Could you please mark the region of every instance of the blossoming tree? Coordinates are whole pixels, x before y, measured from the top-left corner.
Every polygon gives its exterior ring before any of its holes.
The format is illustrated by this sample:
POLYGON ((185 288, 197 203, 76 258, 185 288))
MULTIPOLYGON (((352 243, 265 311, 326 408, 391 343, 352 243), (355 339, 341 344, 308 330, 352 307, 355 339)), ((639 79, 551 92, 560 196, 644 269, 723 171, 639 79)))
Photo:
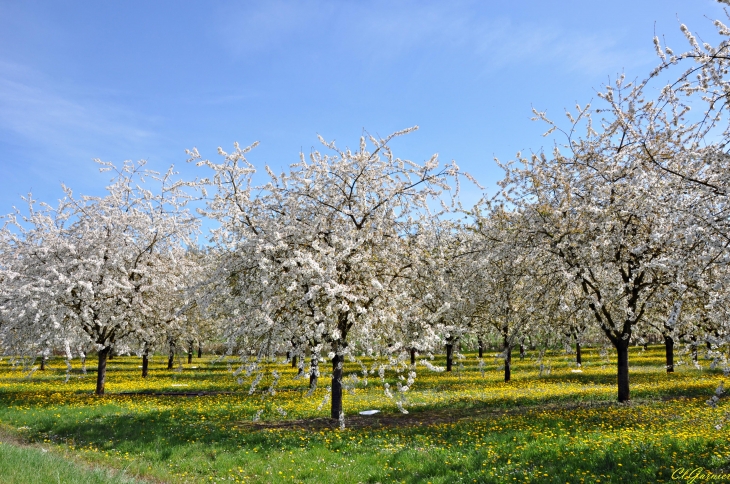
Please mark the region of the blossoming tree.
MULTIPOLYGON (((638 129, 650 130, 656 127, 651 104, 645 103, 620 77, 615 86, 609 86, 602 95, 609 105, 598 126, 594 127, 589 107, 579 108, 572 130, 566 132, 566 146, 556 146, 550 155, 538 153, 528 157, 519 156, 519 163, 505 164, 506 176, 502 183, 505 197, 521 215, 522 231, 532 237, 536 249, 543 250, 561 263, 569 280, 583 292, 595 321, 616 349, 618 356, 618 401, 629 400, 628 346, 634 329, 642 322, 661 288, 676 283, 674 267, 682 261, 682 249, 686 234, 678 230, 677 219, 666 200, 676 197, 666 178, 656 171, 641 169, 646 161, 643 149, 635 141, 638 129), (586 135, 578 139, 574 130, 580 126, 586 128, 586 135), (630 94, 623 98, 627 88, 630 94)), ((558 128, 542 112, 536 116, 549 123, 552 131, 558 128)), ((675 140, 671 137, 664 140, 668 147, 675 140)))
MULTIPOLYGON (((221 227, 216 234, 218 243, 241 262, 229 272, 224 289, 240 303, 243 312, 228 319, 228 334, 247 341, 257 360, 287 351, 302 356, 304 345, 291 347, 292 336, 309 343, 313 362, 325 354, 331 363, 331 418, 338 419, 342 417, 343 364, 346 357, 354 357, 358 354, 388 351, 382 342, 398 343, 394 323, 397 319, 398 300, 406 295, 398 283, 413 267, 405 239, 414 232, 420 217, 430 217, 429 203, 450 187, 448 181, 457 178, 458 166, 450 164, 439 170, 436 155, 422 165, 395 157, 388 144, 393 138, 411 131, 407 130, 382 139, 363 136, 357 150, 341 149, 320 139, 331 155, 316 151, 291 166, 288 172, 277 175, 267 166, 268 182, 257 186, 253 182, 255 167, 244 158, 251 147, 226 153, 221 150, 222 162, 203 161, 194 149, 191 158, 212 169, 214 174, 209 181, 215 191, 205 212, 220 222, 221 227)), ((406 354, 405 341, 398 346, 406 354)))
POLYGON ((185 271, 178 267, 185 259, 185 246, 197 229, 197 220, 183 208, 189 198, 185 190, 188 184, 174 180, 172 169, 161 175, 144 169, 144 163, 127 162, 119 169, 108 163, 102 163, 103 171, 113 171, 115 175, 104 197, 76 196, 65 186, 65 197, 55 209, 43 203, 38 210, 31 200, 26 216, 17 211, 8 217, 9 223, 3 228, 1 253, 6 254, 2 263, 3 293, 2 319, 15 322, 12 328, 2 327, 6 335, 13 332, 15 339, 31 340, 44 336, 64 339, 66 349, 92 343, 98 352, 96 394, 103 394, 105 390, 106 360, 115 346, 134 338, 144 340, 146 334, 163 331, 179 318, 179 306, 184 304, 181 295, 185 285, 185 271), (155 191, 145 188, 153 184, 158 186, 155 191))

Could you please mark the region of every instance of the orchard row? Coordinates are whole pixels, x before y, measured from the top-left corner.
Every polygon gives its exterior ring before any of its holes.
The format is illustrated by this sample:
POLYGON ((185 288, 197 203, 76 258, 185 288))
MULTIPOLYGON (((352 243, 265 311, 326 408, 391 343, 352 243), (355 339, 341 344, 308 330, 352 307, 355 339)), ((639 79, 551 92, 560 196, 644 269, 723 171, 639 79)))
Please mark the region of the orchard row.
POLYGON ((64 186, 65 196, 55 207, 27 197, 27 209, 7 215, 0 236, 0 351, 31 362, 61 350, 69 359, 95 352, 98 356, 96 394, 104 394, 106 361, 112 353, 142 355, 144 375, 151 352, 189 353, 206 343, 222 344, 241 359, 235 377, 250 382, 250 392, 275 393, 279 375, 263 363, 285 353, 313 392, 324 375, 328 377, 332 419, 342 418, 342 391, 368 377, 382 380, 386 395, 398 404, 415 380, 417 368, 449 371, 461 341, 499 340, 505 381, 509 381, 513 348, 559 342, 575 347, 579 364, 581 344, 606 342, 617 350, 618 401, 630 399, 628 346, 656 339, 666 344, 666 371, 674 371, 674 345, 685 345, 695 356, 701 348, 716 366, 727 367, 728 325, 730 157, 726 154, 730 125, 723 121, 729 92, 727 28, 717 20, 718 45, 700 44, 684 25, 689 50, 678 55, 655 39, 660 64, 644 82, 627 82, 622 76, 599 93, 601 107, 577 106, 564 127, 535 111, 556 141, 554 148, 500 164, 505 172, 500 191, 467 208, 458 201, 460 184, 479 184, 454 163, 441 165, 436 155, 422 164, 396 157, 388 143, 415 128, 382 139, 365 135, 354 152, 320 140, 324 146, 277 175, 268 166, 264 176, 246 159, 254 145, 205 161, 194 148, 189 154, 202 173, 196 180, 179 180, 172 169, 162 174, 146 170, 144 163, 100 164, 114 175, 103 197, 79 196, 64 186), (430 355, 446 350, 446 369, 432 365, 430 355), (204 246, 198 242, 203 219, 212 228, 204 246), (361 362, 359 372, 344 374, 344 361, 361 362), (394 386, 386 382, 385 371, 397 374, 394 386))

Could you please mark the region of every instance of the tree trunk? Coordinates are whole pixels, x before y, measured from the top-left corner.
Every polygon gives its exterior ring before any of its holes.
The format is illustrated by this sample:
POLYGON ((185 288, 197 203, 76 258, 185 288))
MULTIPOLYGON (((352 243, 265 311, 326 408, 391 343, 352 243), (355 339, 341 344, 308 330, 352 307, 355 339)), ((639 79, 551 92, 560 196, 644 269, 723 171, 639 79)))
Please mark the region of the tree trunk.
POLYGON ((194 341, 190 341, 189 343, 188 352, 188 364, 191 364, 192 362, 194 350, 194 341))
POLYGON ((149 364, 148 351, 146 348, 144 354, 143 352, 142 361, 142 377, 145 378, 148 376, 148 366, 149 364))
POLYGON ((332 361, 333 369, 331 391, 331 419, 339 419, 342 412, 342 382, 343 366, 344 360, 342 355, 336 354, 332 361))
POLYGON ((453 359, 453 344, 451 343, 447 343, 446 346, 446 369, 447 373, 452 371, 453 359))
POLYGON ((415 348, 411 348, 410 351, 410 359, 411 365, 415 365, 416 361, 416 350, 415 348))
POLYGON ((576 342, 576 362, 578 365, 582 365, 582 361, 581 346, 579 342, 576 342))
POLYGON ((666 368, 666 373, 674 373, 674 341, 672 337, 668 335, 664 335, 665 346, 666 368))
POLYGON ((310 390, 316 388, 318 381, 318 362, 319 364, 318 357, 312 353, 311 357, 310 364, 311 365, 310 372, 309 384, 310 390))
POLYGON ((202 345, 200 342, 198 345, 197 357, 200 358, 202 357, 203 350, 202 349, 202 345))
POLYGON ((628 340, 618 340, 618 344, 615 345, 617 350, 618 362, 618 402, 625 402, 629 400, 629 372, 628 353, 629 341, 628 340))
POLYGON ((41 371, 45 371, 46 362, 46 358, 47 359, 45 355, 41 355, 40 370, 41 371))
POLYGON ((519 347, 520 351, 520 360, 524 360, 525 354, 525 349, 523 344, 521 342, 519 347))
POLYGON ((107 360, 111 352, 111 348, 105 347, 98 352, 97 382, 96 386, 95 395, 103 395, 105 392, 105 384, 106 368, 107 360))
POLYGON ((298 359, 296 355, 293 355, 291 358, 291 366, 292 368, 296 368, 297 367, 297 363, 298 359))
POLYGON ((504 369, 504 381, 508 383, 511 379, 511 352, 512 348, 505 342, 505 352, 506 350, 504 369))
POLYGON ((169 370, 173 369, 174 364, 175 350, 175 346, 174 342, 170 342, 169 349, 169 355, 167 369, 169 370))
POLYGON ((479 338, 478 341, 478 357, 481 358, 483 357, 483 351, 484 347, 483 342, 481 338, 479 338))

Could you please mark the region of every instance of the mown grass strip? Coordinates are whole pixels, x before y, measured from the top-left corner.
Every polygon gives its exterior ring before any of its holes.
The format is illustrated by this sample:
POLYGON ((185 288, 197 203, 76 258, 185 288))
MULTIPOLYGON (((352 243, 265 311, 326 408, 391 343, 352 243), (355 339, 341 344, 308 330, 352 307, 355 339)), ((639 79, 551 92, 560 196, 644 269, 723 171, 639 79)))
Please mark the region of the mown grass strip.
POLYGON ((140 482, 117 471, 100 468, 90 468, 68 459, 55 452, 36 447, 20 446, 16 444, 0 441, 0 482, 5 484, 136 484, 140 482))

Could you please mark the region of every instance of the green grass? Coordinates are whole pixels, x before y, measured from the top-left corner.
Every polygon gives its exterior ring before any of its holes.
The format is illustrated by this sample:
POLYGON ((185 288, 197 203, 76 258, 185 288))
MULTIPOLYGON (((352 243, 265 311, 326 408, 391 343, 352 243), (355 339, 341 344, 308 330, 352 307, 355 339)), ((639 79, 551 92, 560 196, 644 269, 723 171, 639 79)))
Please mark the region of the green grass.
POLYGON ((118 472, 111 472, 107 469, 91 468, 71 461, 53 452, 39 448, 31 448, 0 442, 0 481, 4 484, 25 484, 29 483, 42 484, 107 484, 131 484, 137 481, 118 472))
MULTIPOLYGON (((342 431, 321 425, 329 407, 317 410, 325 391, 304 397, 304 382, 293 379, 295 372, 282 363, 271 363, 283 375, 275 397, 248 396, 248 385, 239 385, 225 361, 202 358, 178 371, 165 371, 162 357, 153 361, 150 378, 139 378, 139 358, 116 358, 110 362, 106 397, 93 397, 94 373, 80 374, 77 361, 67 384, 65 363, 53 360, 45 372, 36 371, 30 379, 4 361, 0 362, 0 422, 21 438, 72 455, 90 465, 124 469, 126 474, 162 482, 409 482, 671 482, 681 467, 730 474, 730 436, 726 426, 716 428, 730 408, 723 399, 715 410, 704 404, 722 379, 722 373, 683 365, 672 376, 663 372, 663 347, 654 347, 646 351, 633 347, 630 358, 632 403, 615 404, 615 356, 607 361, 594 349, 585 350, 582 372, 575 372, 569 356, 556 351, 547 355, 553 371, 540 377, 534 353, 523 361, 515 357, 512 382, 504 384, 493 353, 484 359, 488 366, 483 377, 474 354, 467 355, 453 374, 431 373, 423 367, 407 397, 408 415, 402 415, 385 395, 376 374, 343 400, 350 427, 342 431), (125 395, 121 392, 198 390, 235 392, 230 394, 189 397, 125 395), (369 420, 355 415, 366 408, 380 408, 384 413, 369 420), (263 407, 262 423, 252 424, 252 417, 263 407)), ((393 384, 395 375, 385 375, 393 384)))

